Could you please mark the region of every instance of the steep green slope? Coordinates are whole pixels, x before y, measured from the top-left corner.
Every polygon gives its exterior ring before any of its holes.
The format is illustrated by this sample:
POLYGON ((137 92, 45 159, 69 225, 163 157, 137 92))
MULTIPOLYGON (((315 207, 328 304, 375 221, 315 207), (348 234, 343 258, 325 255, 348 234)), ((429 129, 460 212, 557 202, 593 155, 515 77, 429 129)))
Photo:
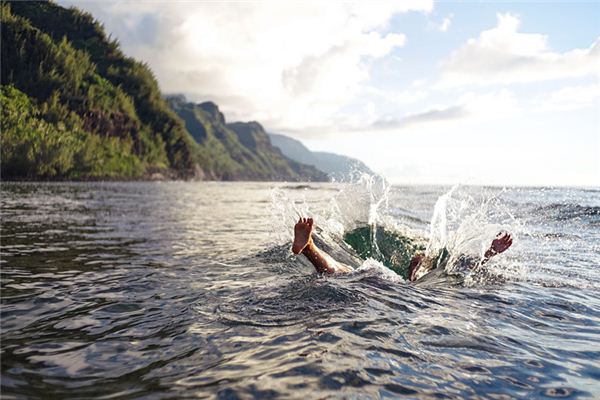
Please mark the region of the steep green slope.
MULTIPOLYGON (((67 119, 79 120, 81 124, 76 128, 104 138, 116 138, 130 144, 130 152, 139 160, 141 167, 133 176, 139 176, 146 170, 172 168, 182 177, 191 176, 198 170, 196 164, 202 165, 204 161, 197 145, 185 130, 183 124, 168 107, 162 98, 156 81, 147 67, 123 55, 115 42, 107 39, 98 23, 89 15, 74 9, 66 9, 49 2, 3 2, 2 7, 2 40, 1 53, 2 61, 1 82, 3 86, 11 85, 28 96, 40 108, 37 117, 54 124, 62 123, 67 119)), ((55 177, 87 177, 83 170, 65 175, 55 177)), ((13 171, 15 177, 30 175, 30 171, 13 171)), ((107 171, 106 176, 113 176, 112 171, 107 171)))
MULTIPOLYGON (((116 130, 119 134, 130 136, 134 139, 136 154, 156 167, 170 166, 184 176, 193 174, 195 162, 204 165, 206 161, 199 153, 196 145, 182 125, 163 100, 157 82, 148 66, 124 55, 120 50, 117 42, 108 38, 100 24, 89 14, 74 8, 65 8, 50 2, 19 2, 10 2, 11 12, 28 20, 31 25, 47 35, 49 39, 64 46, 77 50, 81 57, 89 60, 83 64, 92 64, 93 73, 102 81, 102 86, 110 88, 120 97, 127 97, 131 105, 129 114, 122 115, 96 110, 95 104, 84 103, 80 105, 79 114, 85 114, 90 121, 88 125, 97 130, 105 128, 113 120, 118 125, 120 118, 137 120, 128 132, 118 126, 116 130), (87 107, 90 112, 80 112, 87 107)), ((23 59, 23 53, 18 53, 15 62, 17 68, 24 66, 33 69, 46 65, 53 69, 52 60, 23 59)), ((102 90, 82 85, 81 91, 89 93, 100 92, 101 102, 108 103, 107 96, 102 96, 102 90)), ((36 77, 38 86, 46 86, 49 78, 45 74, 36 77)), ((22 91, 44 102, 43 96, 34 95, 32 90, 23 86, 22 91)), ((71 107, 76 99, 71 99, 74 93, 66 91, 62 97, 69 97, 71 107)), ((27 42, 21 42, 20 47, 28 53, 32 53, 27 42)), ((3 56, 3 84, 5 80, 6 63, 3 56)), ((22 80, 10 82, 21 89, 22 80)), ((77 70, 82 61, 78 59, 74 66, 77 70)), ((105 109, 111 109, 112 104, 105 104, 105 109)), ((10 35, 5 36, 3 28, 3 38, 11 39, 10 35)), ((9 50, 7 56, 16 55, 9 50)), ((79 80, 74 80, 73 85, 79 84, 79 80)), ((68 79, 70 73, 64 73, 68 79)))
POLYGON ((224 116, 219 110, 217 105, 211 102, 196 104, 188 102, 183 96, 172 96, 167 99, 171 107, 184 121, 187 129, 201 147, 207 151, 207 155, 210 160, 207 170, 219 179, 230 180, 290 180, 297 181, 302 180, 323 181, 327 180, 327 175, 312 167, 300 164, 286 158, 276 149, 271 146, 268 137, 260 125, 256 123, 246 124, 242 123, 226 124, 224 116), (250 133, 244 130, 247 126, 252 128, 250 133))
POLYGON ((2 131, 0 137, 0 155, 3 178, 16 178, 29 179, 62 177, 75 179, 109 177, 137 177, 143 172, 142 162, 132 152, 132 142, 114 137, 103 137, 89 133, 82 129, 83 123, 75 114, 63 122, 57 123, 48 122, 42 117, 44 113, 28 96, 11 86, 3 86, 0 92, 2 131))
POLYGON ((317 181, 329 181, 329 176, 313 166, 295 161, 285 156, 278 148, 273 146, 268 135, 262 126, 257 122, 236 122, 227 125, 230 129, 234 131, 242 144, 256 154, 262 164, 279 175, 288 175, 293 176, 298 175, 300 180, 317 181))

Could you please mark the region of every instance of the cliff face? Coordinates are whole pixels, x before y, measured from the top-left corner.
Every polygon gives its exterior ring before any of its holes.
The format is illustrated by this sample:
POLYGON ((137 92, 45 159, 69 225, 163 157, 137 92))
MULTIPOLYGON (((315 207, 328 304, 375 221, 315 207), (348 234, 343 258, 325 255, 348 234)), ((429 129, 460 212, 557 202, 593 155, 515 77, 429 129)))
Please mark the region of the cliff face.
POLYGON ((213 103, 191 104, 179 96, 164 100, 154 75, 148 66, 123 54, 117 42, 108 38, 102 27, 91 15, 74 8, 65 8, 51 2, 16 2, 1 2, 1 61, 2 131, 0 135, 1 164, 2 176, 6 179, 68 179, 141 178, 152 175, 182 178, 237 180, 327 180, 327 175, 312 167, 291 161, 274 148, 259 124, 253 122, 251 134, 237 132, 244 124, 227 125, 217 105, 213 103))
POLYGON ((270 133, 269 136, 273 145, 279 148, 284 155, 296 161, 313 166, 326 173, 332 178, 338 181, 349 181, 364 173, 371 175, 375 174, 366 164, 359 160, 354 158, 327 152, 314 152, 310 150, 299 141, 283 135, 270 133))
POLYGON ((207 172, 217 179, 230 180, 277 180, 300 181, 328 181, 327 175, 313 167, 293 161, 284 156, 279 150, 271 145, 269 137, 259 123, 255 122, 244 123, 240 122, 227 124, 217 105, 211 102, 196 104, 187 101, 181 96, 168 97, 168 101, 171 107, 183 120, 187 129, 200 146, 201 150, 209 161, 207 172))

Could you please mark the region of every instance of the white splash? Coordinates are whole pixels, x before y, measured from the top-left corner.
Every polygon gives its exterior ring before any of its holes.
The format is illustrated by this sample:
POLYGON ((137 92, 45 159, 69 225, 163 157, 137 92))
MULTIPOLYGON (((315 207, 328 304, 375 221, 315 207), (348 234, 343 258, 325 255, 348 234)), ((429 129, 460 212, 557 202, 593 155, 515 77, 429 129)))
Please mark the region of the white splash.
POLYGON ((448 242, 448 225, 447 221, 448 203, 449 199, 458 187, 457 184, 446 193, 440 196, 436 202, 432 218, 430 224, 430 228, 429 241, 426 250, 426 254, 429 256, 435 256, 438 251, 446 247, 448 242))

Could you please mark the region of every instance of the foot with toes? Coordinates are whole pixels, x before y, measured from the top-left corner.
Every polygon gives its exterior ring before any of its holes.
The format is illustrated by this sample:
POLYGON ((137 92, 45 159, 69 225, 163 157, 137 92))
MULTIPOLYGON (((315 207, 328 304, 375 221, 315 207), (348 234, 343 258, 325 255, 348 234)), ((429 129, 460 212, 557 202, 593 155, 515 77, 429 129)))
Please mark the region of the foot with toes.
POLYGON ((294 228, 294 239, 292 249, 293 253, 297 254, 301 253, 312 240, 311 236, 313 228, 313 218, 300 218, 296 224, 294 228))

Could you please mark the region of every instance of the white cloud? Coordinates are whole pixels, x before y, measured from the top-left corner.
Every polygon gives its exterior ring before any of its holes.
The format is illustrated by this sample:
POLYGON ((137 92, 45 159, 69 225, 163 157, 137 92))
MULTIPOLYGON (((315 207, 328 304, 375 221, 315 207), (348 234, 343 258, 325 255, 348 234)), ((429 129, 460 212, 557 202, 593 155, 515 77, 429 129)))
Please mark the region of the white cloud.
POLYGON ((541 34, 519 33, 518 29, 520 21, 516 16, 509 14, 498 14, 498 23, 495 28, 481 32, 478 38, 470 39, 453 53, 443 64, 443 72, 438 87, 446 88, 467 85, 485 85, 521 83, 598 75, 600 70, 600 37, 587 49, 575 49, 562 53, 550 51, 547 42, 547 36, 541 34))
POLYGON ((363 127, 357 128, 357 130, 397 130, 410 127, 412 128, 416 125, 426 125, 438 123, 442 123, 447 124, 459 120, 488 121, 509 116, 514 117, 520 113, 518 102, 514 97, 511 92, 506 89, 485 93, 467 92, 460 96, 455 104, 447 106, 441 105, 430 108, 423 111, 402 116, 400 118, 388 116, 373 121, 367 129, 363 127))
MULTIPOLYGON (((434 125, 447 124, 460 121, 489 121, 508 116, 514 116, 520 112, 516 100, 508 90, 504 89, 495 92, 481 93, 468 92, 459 97, 456 103, 451 105, 433 105, 421 111, 406 113, 402 116, 390 115, 380 115, 374 102, 370 101, 365 104, 360 113, 337 115, 332 115, 327 124, 307 126, 303 129, 289 128, 286 133, 298 138, 310 139, 331 137, 343 132, 346 139, 352 134, 373 132, 374 131, 395 132, 410 128, 412 132, 417 126, 426 128, 434 125)), ((398 104, 403 102, 398 100, 398 104)))
POLYGON ((391 91, 383 90, 379 88, 371 86, 365 86, 363 89, 364 94, 374 96, 379 99, 381 99, 393 104, 400 105, 405 105, 414 103, 427 97, 429 93, 426 89, 421 89, 417 86, 411 86, 418 89, 397 91, 391 91))
POLYGON ((568 86, 549 93, 545 93, 534 100, 535 105, 534 110, 541 112, 567 111, 591 107, 596 107, 597 112, 600 112, 600 83, 586 85, 568 86))
POLYGON ((442 23, 439 25, 438 29, 443 32, 449 31, 448 30, 451 24, 453 16, 455 15, 451 14, 449 15, 443 19, 442 23))
POLYGON ((409 127, 414 125, 438 122, 445 122, 451 120, 464 118, 468 113, 464 107, 460 106, 449 106, 451 107, 434 108, 419 113, 407 115, 401 118, 383 118, 376 121, 371 125, 371 129, 386 130, 394 130, 409 127))
POLYGON ((467 92, 459 97, 459 102, 468 112, 473 119, 486 120, 490 120, 508 117, 516 117, 520 112, 520 107, 517 100, 509 90, 505 89, 484 93, 467 92))
POLYGON ((416 0, 372 3, 263 1, 257 2, 141 2, 77 3, 78 7, 89 10, 104 23, 108 31, 118 36, 126 53, 147 61, 155 73, 164 92, 185 94, 195 100, 212 100, 219 104, 230 119, 259 120, 272 129, 280 129, 327 125, 342 108, 358 99, 369 81, 371 63, 405 44, 406 38, 401 32, 389 32, 389 21, 394 14, 414 10, 428 12, 433 8, 432 0, 416 0))

